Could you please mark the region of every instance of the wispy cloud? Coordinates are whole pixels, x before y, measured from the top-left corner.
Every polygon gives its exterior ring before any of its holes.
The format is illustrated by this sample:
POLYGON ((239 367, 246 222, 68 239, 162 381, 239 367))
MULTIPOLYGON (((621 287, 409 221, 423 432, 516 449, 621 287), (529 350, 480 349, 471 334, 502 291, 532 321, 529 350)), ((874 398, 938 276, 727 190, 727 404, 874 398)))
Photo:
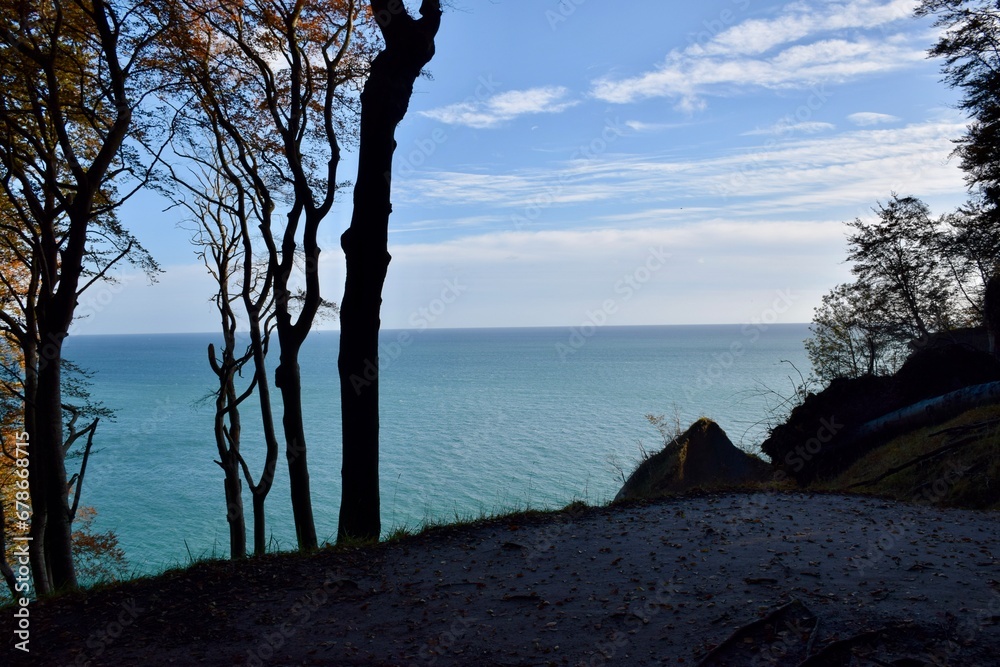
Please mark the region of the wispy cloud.
POLYGON ((392 278, 387 284, 382 316, 386 327, 409 327, 404 317, 440 294, 442 279, 458 278, 469 290, 442 326, 510 326, 512 321, 529 321, 537 324, 562 325, 578 323, 609 298, 619 299, 614 324, 688 323, 698 321, 746 321, 760 313, 761 303, 772 303, 776 289, 792 289, 799 295, 794 312, 786 314, 786 321, 807 321, 821 294, 848 276, 840 258, 845 228, 840 221, 764 220, 729 221, 718 219, 703 222, 625 229, 501 232, 467 236, 442 242, 398 245, 393 248, 392 278), (617 284, 647 262, 653 252, 667 256, 665 266, 627 300, 614 290, 617 284), (710 313, 705 307, 706 300, 713 305, 710 313))
POLYGON ((709 42, 671 51, 661 65, 651 71, 632 77, 621 78, 605 77, 594 82, 591 94, 598 99, 613 103, 628 103, 650 98, 666 97, 674 99, 678 108, 690 112, 703 108, 708 95, 755 87, 771 89, 802 88, 821 83, 839 83, 865 75, 892 71, 925 59, 924 49, 903 34, 883 35, 888 24, 910 16, 917 3, 912 0, 853 0, 845 3, 826 3, 818 9, 813 2, 787 4, 775 18, 748 20, 720 33, 709 42))
POLYGON ((548 113, 559 113, 578 104, 578 100, 569 99, 569 91, 566 87, 551 86, 504 92, 482 101, 467 101, 423 112, 421 114, 447 124, 462 125, 477 129, 494 128, 521 116, 548 113))
POLYGON ((391 235, 401 235, 417 233, 424 233, 430 231, 449 230, 453 231, 457 228, 468 230, 484 227, 489 227, 506 222, 506 217, 495 214, 493 215, 475 215, 440 218, 427 218, 401 222, 397 221, 389 230, 391 235))
POLYGON ((774 19, 755 19, 746 21, 722 32, 703 46, 695 46, 688 50, 695 55, 701 53, 712 56, 757 55, 763 54, 777 47, 827 32, 854 29, 871 29, 896 21, 912 17, 918 3, 913 0, 893 0, 889 2, 874 0, 853 0, 846 3, 812 3, 798 2, 786 5, 774 19))
POLYGON ((799 136, 785 135, 778 144, 680 160, 676 155, 606 154, 594 159, 565 162, 503 174, 486 175, 452 172, 427 173, 398 182, 400 200, 439 206, 475 206, 479 215, 494 213, 508 216, 536 205, 549 209, 583 207, 589 221, 597 221, 603 213, 596 206, 628 201, 624 212, 636 224, 648 224, 651 219, 672 219, 665 211, 684 208, 679 217, 705 219, 722 214, 731 219, 759 215, 802 216, 854 206, 866 206, 893 191, 912 193, 927 197, 960 193, 964 189, 961 171, 948 160, 955 137, 960 136, 966 125, 952 119, 893 128, 870 128, 825 135, 799 136), (660 210, 654 216, 643 212, 660 210))
POLYGON ((814 122, 800 122, 796 123, 788 122, 781 122, 768 127, 755 129, 744 133, 744 136, 756 136, 760 135, 771 136, 782 136, 794 134, 805 134, 810 135, 830 131, 835 129, 835 125, 824 122, 814 122))
POLYGON ((888 114, 869 112, 860 112, 851 114, 846 118, 851 122, 862 127, 898 122, 900 118, 888 114))
POLYGON ((629 120, 623 124, 634 132, 647 133, 657 132, 691 126, 691 123, 653 123, 633 120, 629 120))
POLYGON ((776 250, 792 245, 819 245, 843 239, 843 223, 839 221, 816 222, 751 220, 735 222, 717 219, 695 224, 685 224, 669 227, 649 227, 626 229, 609 228, 589 230, 530 231, 489 233, 463 237, 439 243, 399 245, 394 250, 394 258, 414 260, 419 258, 441 265, 449 263, 475 263, 521 259, 590 261, 598 263, 616 250, 635 252, 651 246, 664 246, 674 250, 684 250, 699 247, 724 247, 732 250, 748 247, 768 247, 776 250))

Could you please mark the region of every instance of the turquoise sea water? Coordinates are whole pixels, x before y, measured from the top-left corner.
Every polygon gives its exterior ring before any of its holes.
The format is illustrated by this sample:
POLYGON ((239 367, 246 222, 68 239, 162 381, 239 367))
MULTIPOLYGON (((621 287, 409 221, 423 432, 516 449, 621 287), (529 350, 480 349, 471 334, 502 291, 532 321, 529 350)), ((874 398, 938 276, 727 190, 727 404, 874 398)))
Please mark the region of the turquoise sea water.
MULTIPOLYGON (((789 395, 797 372, 785 360, 809 373, 802 342, 808 335, 807 325, 612 327, 581 331, 561 328, 382 332, 381 500, 384 529, 517 507, 552 508, 580 499, 598 503, 612 498, 622 482, 608 458, 616 458, 630 470, 639 453, 638 441, 654 447, 660 439, 643 415, 680 413, 685 426, 702 414, 718 421, 736 443, 752 451, 763 438, 768 406, 777 400, 766 389, 789 395)), ((98 508, 98 529, 115 529, 134 568, 146 572, 187 561, 189 555, 229 552, 221 469, 217 466, 209 395, 214 379, 206 360, 211 334, 70 337, 66 355, 94 373, 92 395, 117 412, 116 421, 101 423, 81 502, 98 508)), ((312 492, 319 538, 335 538, 340 492, 340 415, 336 332, 317 332, 309 338, 301 356, 312 492)), ((268 502, 268 521, 275 548, 294 548, 283 453, 268 502)), ((245 404, 243 450, 252 470, 259 473, 262 448, 256 403, 245 404)))

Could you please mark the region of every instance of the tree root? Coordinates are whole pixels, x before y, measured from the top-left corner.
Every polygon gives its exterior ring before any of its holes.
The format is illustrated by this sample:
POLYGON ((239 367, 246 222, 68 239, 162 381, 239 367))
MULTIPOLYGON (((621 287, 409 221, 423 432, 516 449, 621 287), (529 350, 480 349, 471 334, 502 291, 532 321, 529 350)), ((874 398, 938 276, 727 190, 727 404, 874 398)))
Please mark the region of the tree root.
POLYGON ((792 601, 773 610, 765 616, 746 625, 736 630, 726 639, 707 654, 698 662, 697 667, 710 667, 729 650, 742 644, 745 638, 753 637, 770 625, 779 625, 783 619, 790 628, 805 629, 807 623, 812 622, 809 642, 813 641, 818 620, 799 600, 793 599, 792 601), (781 618, 795 613, 795 626, 791 620, 781 618), (797 628, 798 623, 803 623, 803 628, 797 628))

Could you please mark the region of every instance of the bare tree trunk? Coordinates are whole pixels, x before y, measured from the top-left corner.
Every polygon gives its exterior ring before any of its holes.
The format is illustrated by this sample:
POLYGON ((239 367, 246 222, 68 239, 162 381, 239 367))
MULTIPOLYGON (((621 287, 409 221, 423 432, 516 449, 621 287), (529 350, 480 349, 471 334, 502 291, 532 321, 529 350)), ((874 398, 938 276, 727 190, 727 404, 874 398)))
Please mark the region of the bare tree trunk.
POLYGON ((29 449, 30 463, 37 463, 37 467, 30 479, 32 486, 41 483, 40 493, 46 513, 42 541, 46 555, 46 568, 52 590, 77 587, 77 583, 72 556, 71 521, 63 446, 63 434, 61 380, 61 348, 64 335, 43 334, 43 340, 50 341, 43 346, 43 356, 38 365, 38 383, 35 396, 35 432, 31 434, 29 449))
POLYGON ((254 555, 259 556, 265 554, 267 543, 266 537, 265 506, 266 494, 252 493, 253 512, 254 534, 254 555))
POLYGON ((841 460, 851 460, 851 452, 859 452, 861 446, 874 441, 887 442, 898 435, 931 425, 941 424, 971 409, 1000 402, 1000 381, 966 387, 904 407, 863 424, 846 439, 836 445, 837 452, 847 452, 841 460))
MULTIPOLYGON (((250 393, 239 396, 236 390, 236 377, 248 359, 248 355, 237 356, 237 319, 232 306, 231 283, 234 272, 235 248, 239 238, 226 224, 221 205, 189 206, 196 213, 203 231, 215 242, 214 246, 202 252, 202 256, 209 271, 217 280, 219 290, 214 298, 220 316, 223 344, 218 358, 214 344, 208 344, 208 361, 219 382, 215 397, 214 433, 219 457, 216 462, 224 472, 224 496, 226 503, 226 515, 230 536, 230 556, 233 560, 246 558, 246 527, 242 491, 241 424, 240 405, 250 393)), ((221 199, 223 191, 220 186, 217 194, 221 199)), ((243 291, 251 289, 251 285, 245 285, 243 291)))
POLYGON ((246 529, 244 509, 242 497, 242 482, 238 454, 231 452, 226 458, 222 465, 225 475, 224 485, 227 508, 227 519, 230 535, 230 559, 241 559, 246 557, 246 529))
POLYGON ((263 426, 265 443, 265 464, 259 480, 255 486, 248 475, 247 480, 251 490, 253 504, 254 544, 254 555, 263 555, 266 551, 267 539, 266 534, 265 501, 272 486, 276 469, 279 446, 276 436, 268 379, 266 373, 264 344, 260 324, 260 314, 258 309, 249 306, 250 302, 249 296, 245 291, 244 296, 250 316, 250 329, 251 345, 257 382, 257 388, 263 426))
MULTIPOLYGON (((28 449, 29 492, 31 504, 31 520, 29 534, 33 545, 43 545, 48 515, 44 485, 44 476, 40 468, 40 461, 35 458, 31 449, 30 435, 38 432, 35 404, 35 398, 37 394, 37 370, 38 361, 37 350, 33 343, 27 341, 21 343, 25 367, 24 396, 24 430, 29 434, 28 449)), ((35 595, 44 595, 51 592, 51 577, 48 569, 45 548, 30 548, 29 555, 34 591, 35 595)), ((36 338, 34 332, 29 332, 27 337, 32 341, 36 338)))
POLYGON ((219 378, 219 389, 216 398, 216 409, 214 430, 219 456, 218 464, 224 472, 224 494, 227 511, 226 515, 230 534, 230 558, 239 559, 246 557, 246 530, 244 508, 242 498, 242 485, 239 447, 241 434, 239 407, 234 384, 235 380, 236 364, 233 354, 236 338, 227 331, 225 339, 221 364, 216 363, 214 346, 210 344, 208 349, 210 362, 219 378), (229 420, 228 430, 226 424, 227 415, 229 420))
MULTIPOLYGON (((298 362, 299 342, 281 340, 280 366, 276 369, 275 385, 281 390, 284 409, 282 420, 286 443, 286 457, 288 465, 293 514, 299 550, 315 550, 318 546, 312 509, 302 405, 301 382, 298 362)), ((279 340, 282 332, 279 327, 279 340)))
POLYGON ((361 96, 362 106, 358 175, 354 195, 354 209, 351 223, 341 240, 347 263, 347 276, 341 311, 341 329, 339 365, 343 427, 342 499, 337 539, 353 538, 377 540, 381 531, 378 469, 379 443, 379 373, 378 338, 382 289, 391 257, 388 252, 392 157, 396 146, 395 128, 405 115, 417 76, 434 55, 434 40, 440 26, 441 10, 440 0, 423 0, 418 21, 412 18, 401 3, 394 0, 372 0, 372 9, 387 45, 376 58, 361 96))

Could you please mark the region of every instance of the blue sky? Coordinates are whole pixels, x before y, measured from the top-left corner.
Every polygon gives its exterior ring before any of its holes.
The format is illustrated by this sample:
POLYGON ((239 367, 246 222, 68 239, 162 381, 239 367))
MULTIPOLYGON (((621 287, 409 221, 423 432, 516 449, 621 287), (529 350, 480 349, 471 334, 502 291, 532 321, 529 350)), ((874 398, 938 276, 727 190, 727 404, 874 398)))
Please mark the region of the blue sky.
MULTIPOLYGON (((751 322, 760 319, 805 323, 824 293, 847 278, 843 221, 871 215, 870 207, 894 192, 923 197, 937 214, 953 208, 966 198, 962 175, 950 153, 965 124, 955 93, 940 83, 939 63, 925 58, 936 34, 929 21, 912 19, 912 0, 856 0, 792 2, 761 0, 670 1, 656 0, 455 0, 445 15, 429 77, 418 81, 408 116, 398 130, 390 240, 393 258, 384 292, 384 328, 617 325, 751 322)), ((153 287, 141 277, 125 275, 120 285, 99 287, 83 300, 76 334, 209 331, 218 327, 209 300, 213 288, 174 215, 150 196, 131 203, 122 216, 167 270, 153 287)), ((351 217, 347 192, 322 229, 324 297, 339 301, 345 279, 339 237, 351 217)), ((340 176, 353 177, 355 158, 347 155, 340 176)))

